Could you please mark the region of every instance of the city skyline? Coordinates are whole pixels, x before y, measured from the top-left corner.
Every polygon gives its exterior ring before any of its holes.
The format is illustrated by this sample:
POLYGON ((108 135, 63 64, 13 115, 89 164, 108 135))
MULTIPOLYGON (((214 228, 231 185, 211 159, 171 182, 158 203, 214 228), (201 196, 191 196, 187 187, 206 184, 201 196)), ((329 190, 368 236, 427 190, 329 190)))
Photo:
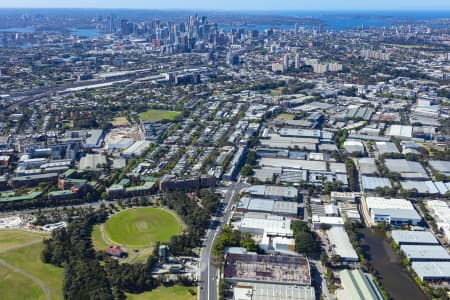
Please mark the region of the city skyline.
POLYGON ((256 300, 415 299, 450 299, 450 29, 450 0, 417 1, 295 0, 226 1, 86 0, 0 0, 0 256, 1 300, 32 299, 85 299, 256 300))
POLYGON ((0 8, 111 8, 115 9, 119 8, 132 9, 182 9, 223 10, 234 11, 238 10, 253 11, 290 11, 368 11, 387 10, 404 11, 425 10, 429 11, 436 10, 450 10, 450 2, 444 0, 416 1, 408 1, 404 0, 396 1, 392 1, 382 0, 375 3, 362 3, 356 0, 349 0, 342 4, 342 1, 324 0, 313 2, 301 0, 294 3, 286 0, 282 1, 272 1, 268 0, 256 1, 257 0, 243 1, 232 0, 226 1, 214 1, 196 0, 187 2, 179 0, 171 0, 162 2, 158 1, 149 1, 137 0, 129 1, 125 4, 121 1, 115 0, 111 1, 101 0, 94 1, 82 0, 76 2, 68 1, 45 0, 45 1, 21 0, 13 2, 0 3, 0 8))

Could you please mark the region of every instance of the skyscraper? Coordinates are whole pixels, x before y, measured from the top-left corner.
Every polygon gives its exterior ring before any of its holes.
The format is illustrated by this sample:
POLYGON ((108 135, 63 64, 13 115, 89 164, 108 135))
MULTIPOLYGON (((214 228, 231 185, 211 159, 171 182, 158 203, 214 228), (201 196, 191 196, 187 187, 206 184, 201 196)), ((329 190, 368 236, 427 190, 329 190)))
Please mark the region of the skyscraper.
POLYGON ((289 55, 287 54, 284 55, 283 63, 283 67, 286 72, 289 68, 289 55))
POLYGON ((295 56, 295 69, 298 69, 296 70, 300 69, 301 64, 300 55, 298 52, 295 56))

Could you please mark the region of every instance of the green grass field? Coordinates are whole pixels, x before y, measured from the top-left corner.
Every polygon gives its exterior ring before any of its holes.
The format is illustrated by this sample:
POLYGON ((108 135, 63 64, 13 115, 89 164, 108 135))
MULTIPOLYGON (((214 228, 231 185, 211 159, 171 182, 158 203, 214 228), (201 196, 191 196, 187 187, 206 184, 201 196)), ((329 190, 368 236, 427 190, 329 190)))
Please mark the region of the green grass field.
POLYGON ((162 209, 156 208, 146 207, 144 208, 130 209, 120 212, 109 219, 105 225, 105 231, 109 239, 117 244, 132 248, 147 248, 157 241, 164 242, 168 241, 172 236, 180 233, 182 229, 182 225, 174 215, 162 209))
POLYGON ((0 294, 2 300, 20 300, 31 299, 44 300, 46 299, 45 295, 43 291, 37 284, 33 282, 23 275, 10 270, 0 265, 0 294))
POLYGON ((395 47, 409 49, 418 48, 422 49, 431 48, 431 46, 427 45, 417 45, 401 44, 386 44, 384 45, 395 47))
POLYGON ((180 116, 180 112, 174 111, 160 110, 156 110, 150 109, 145 112, 140 114, 140 118, 145 121, 151 121, 170 120, 174 120, 179 114, 180 116))
POLYGON ((275 89, 272 89, 270 92, 272 96, 281 96, 282 94, 283 87, 279 87, 275 89))
POLYGON ((130 125, 130 124, 127 119, 126 117, 118 117, 114 118, 111 122, 111 123, 113 126, 130 125))
POLYGON ((283 113, 281 114, 280 114, 277 116, 277 120, 293 120, 295 116, 296 115, 292 114, 283 113))
POLYGON ((138 254, 134 256, 130 256, 127 261, 129 263, 133 263, 133 264, 137 263, 141 263, 145 264, 149 256, 153 254, 153 247, 151 247, 147 248, 139 249, 139 253, 136 253, 138 254))
POLYGON ((168 300, 166 299, 175 300, 192 300, 196 299, 196 295, 197 289, 196 287, 188 287, 175 286, 171 287, 159 287, 153 291, 135 295, 133 294, 127 294, 127 299, 134 300, 149 300, 147 299, 156 300, 168 300))
MULTIPOLYGON (((62 299, 62 284, 64 273, 63 268, 58 268, 49 264, 45 264, 41 262, 40 255, 43 249, 43 243, 28 246, 10 251, 0 254, 0 258, 12 265, 25 271, 38 278, 46 284, 50 288, 52 299, 62 299)), ((31 284, 36 284, 26 278, 25 279, 31 284)), ((0 296, 3 292, 0 288, 0 296)), ((27 298, 31 300, 35 298, 27 298)))
POLYGON ((93 245, 95 250, 98 251, 102 251, 109 247, 110 245, 105 242, 102 237, 100 229, 100 225, 94 225, 92 236, 93 245))
MULTIPOLYGON (((62 299, 62 284, 64 269, 41 263, 40 257, 43 247, 41 240, 45 237, 49 237, 49 234, 28 232, 13 230, 7 231, 0 231, 0 259, 27 273, 40 279, 49 288, 52 299, 62 299)), ((45 293, 37 283, 23 275, 0 265, 0 299, 45 299, 45 293)))
POLYGON ((28 232, 16 230, 7 231, 0 231, 0 252, 4 252, 16 247, 22 245, 26 243, 32 243, 41 240, 45 237, 50 235, 44 234, 28 232))

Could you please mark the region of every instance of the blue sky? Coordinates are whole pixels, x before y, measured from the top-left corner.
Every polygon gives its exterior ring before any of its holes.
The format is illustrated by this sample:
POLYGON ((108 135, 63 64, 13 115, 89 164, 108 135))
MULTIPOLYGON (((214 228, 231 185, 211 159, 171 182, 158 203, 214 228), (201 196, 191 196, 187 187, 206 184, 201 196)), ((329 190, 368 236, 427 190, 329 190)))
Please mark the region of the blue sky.
POLYGON ((16 8, 31 7, 37 7, 41 8, 52 7, 66 8, 70 7, 77 8, 136 8, 159 9, 175 9, 232 10, 305 10, 303 11, 318 10, 326 11, 335 10, 450 10, 450 0, 225 0, 129 0, 127 1, 121 0, 27 0, 0 0, 0 7, 12 7, 16 8))

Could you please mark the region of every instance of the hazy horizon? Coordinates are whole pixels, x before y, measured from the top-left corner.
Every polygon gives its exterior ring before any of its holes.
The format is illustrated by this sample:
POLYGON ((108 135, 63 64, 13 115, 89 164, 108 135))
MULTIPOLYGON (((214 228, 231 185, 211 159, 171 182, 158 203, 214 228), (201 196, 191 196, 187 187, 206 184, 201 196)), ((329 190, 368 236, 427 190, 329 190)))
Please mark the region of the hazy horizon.
POLYGON ((253 0, 241 1, 237 0, 219 1, 194 0, 190 1, 175 0, 157 1, 132 0, 127 1, 125 6, 123 1, 113 0, 108 1, 104 0, 88 1, 90 0, 80 0, 75 3, 71 1, 43 0, 25 0, 9 1, 3 4, 0 0, 0 8, 11 8, 15 9, 28 8, 68 8, 91 9, 133 9, 166 10, 207 10, 230 11, 340 11, 419 11, 417 10, 435 11, 450 10, 450 1, 444 0, 415 1, 401 0, 394 1, 380 0, 376 2, 366 3, 356 0, 337 1, 335 0, 321 0, 313 2, 304 0, 295 1, 283 0, 274 1, 266 0, 253 0))

